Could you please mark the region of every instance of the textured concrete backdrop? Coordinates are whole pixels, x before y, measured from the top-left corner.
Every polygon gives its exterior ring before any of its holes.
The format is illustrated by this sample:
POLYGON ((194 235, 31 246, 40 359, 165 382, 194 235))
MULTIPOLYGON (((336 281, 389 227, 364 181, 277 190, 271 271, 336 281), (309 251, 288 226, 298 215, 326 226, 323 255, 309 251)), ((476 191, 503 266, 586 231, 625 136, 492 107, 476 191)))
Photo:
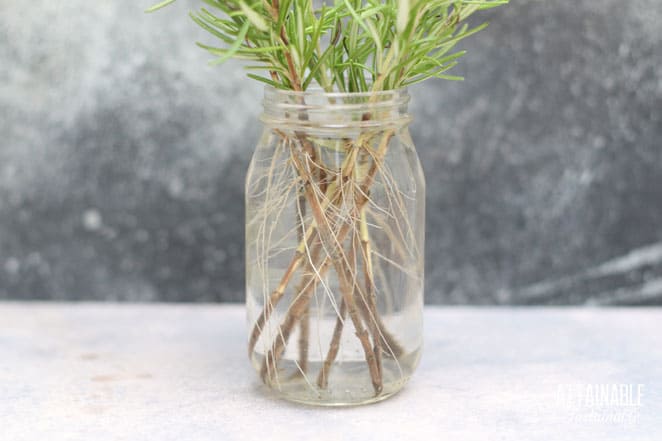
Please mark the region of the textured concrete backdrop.
MULTIPOLYGON (((243 178, 258 133, 261 87, 245 79, 239 64, 208 68, 206 54, 192 46, 195 39, 206 39, 184 15, 197 1, 183 1, 158 15, 146 16, 141 12, 151 1, 116 0, 99 2, 34 0, 28 7, 18 1, 0 0, 0 299, 241 300, 243 296, 243 178)), ((413 133, 428 178, 427 300, 432 303, 623 303, 627 304, 662 303, 662 3, 658 0, 599 0, 555 1, 513 0, 511 6, 486 13, 493 25, 487 32, 463 45, 469 52, 458 72, 468 76, 465 83, 431 82, 412 90, 413 133)))

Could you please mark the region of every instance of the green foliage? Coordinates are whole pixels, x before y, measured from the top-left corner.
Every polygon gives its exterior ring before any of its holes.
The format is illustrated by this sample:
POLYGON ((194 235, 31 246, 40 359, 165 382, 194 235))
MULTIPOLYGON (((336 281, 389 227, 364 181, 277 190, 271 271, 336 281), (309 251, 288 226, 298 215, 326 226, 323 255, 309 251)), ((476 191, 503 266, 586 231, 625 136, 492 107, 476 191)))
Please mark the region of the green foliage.
MULTIPOLYGON (((471 27, 465 22, 475 12, 505 4, 509 0, 330 0, 317 7, 314 0, 200 0, 206 5, 190 16, 197 24, 219 40, 219 47, 197 44, 217 57, 215 63, 221 63, 231 58, 250 60, 247 70, 267 72, 265 76, 249 72, 248 76, 280 89, 305 90, 312 85, 321 86, 325 91, 362 92, 397 89, 432 78, 459 80, 463 78, 446 74, 465 52, 453 50, 459 41, 484 29, 487 24, 471 27)), ((171 4, 176 0, 167 0, 147 10, 151 12, 171 4)))

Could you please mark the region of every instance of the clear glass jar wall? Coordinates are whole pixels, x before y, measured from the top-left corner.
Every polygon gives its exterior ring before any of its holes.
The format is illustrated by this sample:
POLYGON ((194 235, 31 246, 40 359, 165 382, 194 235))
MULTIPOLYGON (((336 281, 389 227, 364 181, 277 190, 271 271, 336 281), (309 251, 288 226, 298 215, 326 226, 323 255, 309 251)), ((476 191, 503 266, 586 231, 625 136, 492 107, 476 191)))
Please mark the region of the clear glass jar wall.
POLYGON ((246 231, 247 305, 249 329, 249 356, 263 382, 279 395, 292 401, 325 405, 347 405, 367 403, 384 399, 402 388, 418 364, 422 346, 425 184, 421 166, 408 130, 409 118, 407 111, 409 96, 405 90, 365 94, 329 94, 318 91, 300 93, 265 89, 264 131, 249 167, 246 189, 246 231))

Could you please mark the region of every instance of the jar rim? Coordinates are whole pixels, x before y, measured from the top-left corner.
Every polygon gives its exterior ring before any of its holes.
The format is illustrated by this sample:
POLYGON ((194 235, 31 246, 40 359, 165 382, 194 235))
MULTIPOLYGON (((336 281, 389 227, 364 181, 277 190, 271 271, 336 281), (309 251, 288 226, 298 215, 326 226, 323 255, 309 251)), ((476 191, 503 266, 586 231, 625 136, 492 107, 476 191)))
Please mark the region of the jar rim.
POLYGON ((265 95, 272 95, 286 97, 322 96, 330 98, 369 98, 376 97, 381 98, 388 97, 409 96, 408 87, 393 89, 375 91, 361 92, 343 92, 341 91, 327 92, 319 86, 315 86, 303 91, 280 89, 270 85, 265 85, 265 95))
POLYGON ((271 86, 266 86, 263 103, 264 109, 261 119, 266 125, 293 126, 300 128, 314 128, 337 129, 353 127, 370 128, 379 128, 387 125, 404 126, 411 120, 407 112, 410 96, 406 88, 374 92, 352 92, 348 93, 338 92, 329 93, 318 87, 312 88, 305 91, 294 91, 277 89, 271 86))

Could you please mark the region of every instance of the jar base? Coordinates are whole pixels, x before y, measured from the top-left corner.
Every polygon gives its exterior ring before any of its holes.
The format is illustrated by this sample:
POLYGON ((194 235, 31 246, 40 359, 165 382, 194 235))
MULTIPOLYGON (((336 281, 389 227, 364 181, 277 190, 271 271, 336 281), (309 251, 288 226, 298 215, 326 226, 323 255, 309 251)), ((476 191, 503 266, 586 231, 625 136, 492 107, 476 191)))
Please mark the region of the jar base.
MULTIPOLYGON (((316 406, 337 407, 354 406, 375 403, 386 399, 394 395, 402 389, 409 380, 420 359, 420 351, 415 351, 400 357, 397 361, 391 358, 384 358, 382 367, 383 387, 380 393, 376 394, 370 378, 369 372, 365 360, 357 361, 343 362, 335 364, 329 373, 329 385, 325 388, 318 387, 317 380, 322 364, 313 362, 309 366, 307 375, 303 375, 299 370, 299 366, 294 360, 281 360, 278 372, 273 375, 271 380, 267 382, 266 388, 275 396, 282 399, 300 404, 316 406)), ((255 354, 253 360, 264 359, 255 354)))
MULTIPOLYGON (((283 400, 298 404, 319 407, 349 407, 373 404, 383 401, 395 395, 403 389, 404 385, 395 387, 388 391, 386 387, 379 395, 357 397, 353 397, 348 393, 344 400, 331 397, 324 397, 325 394, 311 395, 308 397, 300 391, 281 391, 269 389, 270 393, 283 400)), ((405 385, 409 379, 404 380, 405 385)))

